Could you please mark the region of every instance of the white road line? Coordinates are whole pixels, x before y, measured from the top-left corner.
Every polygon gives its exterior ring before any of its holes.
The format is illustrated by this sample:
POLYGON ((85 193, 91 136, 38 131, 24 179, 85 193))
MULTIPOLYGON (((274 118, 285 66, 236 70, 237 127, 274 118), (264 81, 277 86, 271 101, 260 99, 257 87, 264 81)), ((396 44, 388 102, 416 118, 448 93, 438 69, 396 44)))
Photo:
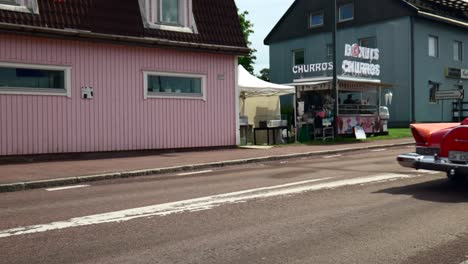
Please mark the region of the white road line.
POLYGON ((73 186, 68 186, 62 187, 50 188, 44 190, 51 192, 54 191, 58 191, 72 189, 88 187, 91 185, 75 185, 73 186))
POLYGON ((386 149, 373 149, 375 150, 371 150, 371 152, 382 152, 388 150, 386 149))
POLYGON ((434 171, 426 170, 420 169, 422 170, 418 170, 417 172, 429 174, 437 174, 441 173, 438 171, 434 171))
POLYGON ((322 158, 328 159, 340 157, 342 157, 342 155, 331 155, 329 156, 325 156, 322 158))
POLYGON ((149 206, 118 211, 75 218, 63 221, 52 222, 52 223, 21 227, 0 231, 0 238, 45 232, 55 230, 59 230, 67 228, 108 223, 114 223, 128 221, 133 219, 144 218, 155 216, 165 216, 176 213, 197 211, 202 210, 208 210, 226 204, 240 203, 255 199, 263 199, 271 197, 286 196, 311 191, 336 188, 345 186, 356 185, 395 179, 409 178, 412 176, 400 174, 383 174, 379 175, 358 178, 335 180, 337 181, 317 183, 315 182, 331 179, 327 178, 317 179, 274 186, 247 190, 204 197, 149 206))
POLYGON ((200 171, 190 172, 177 174, 177 176, 182 176, 193 175, 200 174, 209 173, 213 171, 214 170, 206 170, 204 171, 200 171))

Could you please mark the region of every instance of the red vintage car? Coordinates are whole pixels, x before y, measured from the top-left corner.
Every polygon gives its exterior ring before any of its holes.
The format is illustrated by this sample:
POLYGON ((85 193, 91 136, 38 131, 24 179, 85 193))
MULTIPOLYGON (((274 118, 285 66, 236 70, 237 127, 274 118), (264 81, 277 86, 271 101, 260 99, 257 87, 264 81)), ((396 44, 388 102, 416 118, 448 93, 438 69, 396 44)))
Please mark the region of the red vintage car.
POLYGON ((416 153, 411 153, 399 155, 397 160, 401 166, 412 168, 446 172, 449 179, 455 181, 464 181, 468 175, 468 118, 461 123, 448 123, 426 124, 415 124, 411 125, 411 130, 416 142, 416 153))

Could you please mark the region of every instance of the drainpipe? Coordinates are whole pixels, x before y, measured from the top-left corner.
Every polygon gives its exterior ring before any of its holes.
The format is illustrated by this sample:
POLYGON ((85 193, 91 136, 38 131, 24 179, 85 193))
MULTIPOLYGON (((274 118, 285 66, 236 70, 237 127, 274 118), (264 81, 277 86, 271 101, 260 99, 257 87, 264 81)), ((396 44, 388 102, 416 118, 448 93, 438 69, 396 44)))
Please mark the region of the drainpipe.
POLYGON ((338 113, 339 101, 337 77, 337 42, 336 38, 337 32, 337 22, 336 20, 337 16, 336 11, 337 7, 336 4, 336 0, 333 0, 332 3, 333 6, 332 11, 332 32, 333 54, 333 75, 332 88, 333 96, 335 100, 334 105, 334 109, 333 113, 334 117, 334 135, 337 136, 339 132, 338 127, 338 113))
POLYGON ((411 123, 415 123, 416 119, 415 114, 416 114, 415 107, 415 55, 415 50, 414 21, 414 17, 412 16, 410 17, 411 45, 411 49, 410 47, 411 53, 411 119, 411 123))

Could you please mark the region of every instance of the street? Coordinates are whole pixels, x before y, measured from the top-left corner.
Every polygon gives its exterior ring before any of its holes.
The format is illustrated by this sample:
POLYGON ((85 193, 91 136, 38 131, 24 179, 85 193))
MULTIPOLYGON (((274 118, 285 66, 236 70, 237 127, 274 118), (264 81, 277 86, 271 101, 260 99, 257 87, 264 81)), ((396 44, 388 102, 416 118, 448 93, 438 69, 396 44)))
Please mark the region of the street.
POLYGON ((447 180, 444 174, 425 171, 415 171, 400 167, 395 160, 396 155, 414 150, 414 148, 400 147, 309 158, 228 167, 209 170, 151 177, 131 178, 85 184, 74 188, 53 188, 0 194, 0 263, 274 263, 462 263, 468 259, 468 209, 468 184, 455 185, 447 180))

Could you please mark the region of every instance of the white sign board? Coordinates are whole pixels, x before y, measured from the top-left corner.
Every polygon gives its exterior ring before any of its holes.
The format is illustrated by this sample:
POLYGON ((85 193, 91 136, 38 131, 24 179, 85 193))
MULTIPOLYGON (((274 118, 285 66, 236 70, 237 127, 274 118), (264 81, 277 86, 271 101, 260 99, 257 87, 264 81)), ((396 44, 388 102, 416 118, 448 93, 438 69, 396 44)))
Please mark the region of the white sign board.
POLYGON ((366 136, 366 134, 364 130, 363 127, 359 126, 355 126, 354 128, 354 132, 356 139, 366 140, 364 139, 368 138, 366 136))
POLYGON ((468 69, 461 69, 461 78, 464 79, 468 79, 468 69))
MULTIPOLYGON (((380 60, 380 50, 376 48, 372 48, 362 47, 357 44, 346 44, 344 54, 347 59, 343 60, 342 65, 342 69, 344 74, 363 76, 365 77, 370 76, 380 76, 381 72, 380 65, 373 62, 380 60)), ((292 73, 297 74, 314 73, 319 72, 332 71, 334 66, 332 62, 325 62, 321 63, 308 64, 296 65, 292 66, 292 73)), ((468 71, 466 73, 468 76, 468 71)))
POLYGON ((464 98, 464 90, 442 90, 436 92, 435 97, 436 100, 460 100, 464 98))

